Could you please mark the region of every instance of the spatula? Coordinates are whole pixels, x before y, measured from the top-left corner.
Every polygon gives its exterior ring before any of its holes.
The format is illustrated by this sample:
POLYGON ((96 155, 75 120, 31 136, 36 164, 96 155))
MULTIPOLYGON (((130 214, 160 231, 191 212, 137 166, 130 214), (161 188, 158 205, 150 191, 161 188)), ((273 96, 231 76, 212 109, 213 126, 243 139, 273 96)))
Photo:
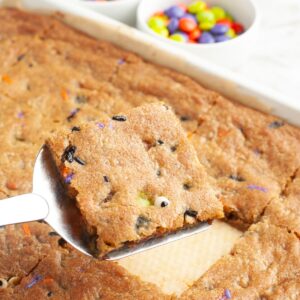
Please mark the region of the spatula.
MULTIPOLYGON (((43 220, 49 224, 57 233, 76 249, 89 256, 93 256, 94 252, 91 246, 89 235, 85 229, 85 226, 79 210, 72 199, 68 198, 60 182, 56 167, 52 159, 50 152, 46 146, 43 146, 40 151, 35 162, 33 176, 33 189, 32 193, 9 198, 4 200, 0 200, 0 226, 19 223, 43 220)), ((125 247, 111 252, 105 256, 105 260, 116 260, 153 248, 184 238, 198 233, 207 229, 210 225, 206 222, 190 227, 159 237, 152 238, 142 242, 133 247, 125 247)))

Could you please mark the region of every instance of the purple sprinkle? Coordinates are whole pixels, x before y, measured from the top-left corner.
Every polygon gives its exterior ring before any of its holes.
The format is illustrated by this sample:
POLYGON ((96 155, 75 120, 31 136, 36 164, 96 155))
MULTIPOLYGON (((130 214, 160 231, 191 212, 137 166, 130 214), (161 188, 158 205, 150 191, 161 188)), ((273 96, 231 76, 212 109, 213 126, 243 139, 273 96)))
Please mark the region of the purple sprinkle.
POLYGON ((65 179, 65 183, 70 184, 72 180, 74 177, 74 173, 71 173, 67 175, 65 179))
POLYGON ((24 116, 24 111, 23 113, 22 111, 18 113, 17 116, 19 118, 23 118, 24 116))
POLYGON ((77 109, 73 109, 70 114, 67 118, 68 121, 70 122, 76 115, 80 110, 80 108, 75 108, 77 109))
POLYGON ((224 294, 226 298, 227 299, 231 299, 232 298, 231 293, 229 289, 225 289, 224 294))
POLYGON ((248 185, 247 188, 251 190, 255 190, 265 192, 265 193, 268 192, 267 188, 255 185, 248 185))
POLYGON ((110 120, 109 125, 109 127, 112 131, 114 129, 113 126, 112 122, 110 120))
POLYGON ((118 65, 122 65, 126 63, 124 62, 126 62, 124 58, 120 58, 118 61, 118 65))
POLYGON ((26 287, 26 288, 30 288, 32 287, 37 283, 42 280, 43 276, 39 275, 37 275, 31 280, 32 281, 28 283, 26 287))
POLYGON ((258 156, 262 155, 261 154, 261 151, 258 149, 254 149, 254 154, 258 156))
POLYGON ((102 122, 98 122, 96 123, 99 129, 101 129, 105 128, 105 124, 101 123, 102 122))

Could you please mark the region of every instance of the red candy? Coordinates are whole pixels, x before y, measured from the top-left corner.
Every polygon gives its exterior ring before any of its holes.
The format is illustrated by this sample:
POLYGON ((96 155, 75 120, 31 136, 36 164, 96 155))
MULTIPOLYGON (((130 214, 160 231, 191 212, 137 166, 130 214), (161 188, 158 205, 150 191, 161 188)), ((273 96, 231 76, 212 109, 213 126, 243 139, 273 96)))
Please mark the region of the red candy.
POLYGON ((181 18, 179 22, 179 26, 180 30, 181 30, 188 33, 191 32, 197 28, 197 24, 193 19, 189 18, 181 18))
POLYGON ((232 25, 232 22, 230 20, 226 19, 222 19, 218 21, 217 20, 217 24, 220 24, 227 25, 230 29, 232 25))
POLYGON ((242 24, 235 22, 233 22, 231 28, 238 34, 240 34, 244 32, 244 28, 242 24))
POLYGON ((201 34, 201 33, 200 29, 197 28, 195 29, 191 32, 190 32, 189 36, 189 40, 192 41, 198 40, 200 38, 201 34))

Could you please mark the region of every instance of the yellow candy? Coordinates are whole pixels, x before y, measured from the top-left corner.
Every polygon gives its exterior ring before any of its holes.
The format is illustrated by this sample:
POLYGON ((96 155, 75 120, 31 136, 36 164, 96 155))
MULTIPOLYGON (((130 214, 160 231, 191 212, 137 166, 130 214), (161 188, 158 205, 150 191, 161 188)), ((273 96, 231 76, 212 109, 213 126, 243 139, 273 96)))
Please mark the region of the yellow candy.
POLYGON ((235 38, 237 35, 233 29, 231 28, 227 31, 226 35, 230 38, 235 38))
POLYGON ((212 29, 215 25, 215 22, 202 22, 201 24, 200 22, 199 28, 202 30, 208 30, 212 29))
POLYGON ((154 30, 154 29, 163 28, 166 26, 166 22, 163 18, 156 16, 152 17, 148 20, 148 25, 150 28, 154 30))
POLYGON ((166 37, 170 36, 169 35, 169 32, 167 28, 152 28, 153 31, 161 36, 166 37))

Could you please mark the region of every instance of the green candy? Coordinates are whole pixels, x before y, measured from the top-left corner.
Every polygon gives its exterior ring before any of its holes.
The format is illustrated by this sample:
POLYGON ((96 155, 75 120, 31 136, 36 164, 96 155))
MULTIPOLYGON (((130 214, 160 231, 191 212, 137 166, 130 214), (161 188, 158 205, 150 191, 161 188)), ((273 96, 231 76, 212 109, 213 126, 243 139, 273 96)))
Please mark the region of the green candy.
POLYGON ((167 28, 156 28, 152 29, 152 30, 159 35, 164 37, 168 37, 169 36, 169 32, 167 28))
POLYGON ((212 11, 211 11, 205 10, 207 11, 202 11, 196 14, 198 15, 196 16, 198 21, 200 22, 198 23, 215 23, 215 17, 212 11))
POLYGON ((178 42, 184 43, 186 40, 181 34, 176 34, 176 33, 170 36, 171 41, 172 40, 178 42))
POLYGON ((215 25, 215 22, 201 22, 199 26, 200 29, 205 31, 208 30, 212 29, 215 25))
POLYGON ((192 2, 189 6, 188 4, 188 12, 193 13, 191 14, 196 14, 201 11, 205 10, 206 6, 206 3, 203 1, 196 1, 192 2))
POLYGON ((152 205, 151 201, 150 200, 145 193, 141 192, 138 196, 136 200, 138 205, 138 206, 143 207, 148 207, 152 205))
POLYGON ((218 6, 215 6, 211 8, 211 10, 215 17, 216 22, 217 21, 225 18, 226 14, 225 10, 222 8, 218 6))
POLYGON ((166 26, 165 27, 165 22, 162 18, 158 17, 151 17, 148 21, 148 25, 151 29, 155 31, 155 30, 165 28, 166 26))

